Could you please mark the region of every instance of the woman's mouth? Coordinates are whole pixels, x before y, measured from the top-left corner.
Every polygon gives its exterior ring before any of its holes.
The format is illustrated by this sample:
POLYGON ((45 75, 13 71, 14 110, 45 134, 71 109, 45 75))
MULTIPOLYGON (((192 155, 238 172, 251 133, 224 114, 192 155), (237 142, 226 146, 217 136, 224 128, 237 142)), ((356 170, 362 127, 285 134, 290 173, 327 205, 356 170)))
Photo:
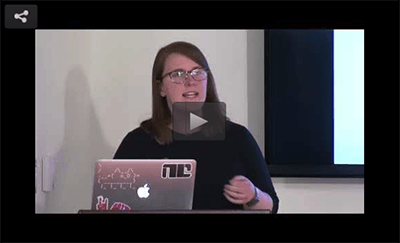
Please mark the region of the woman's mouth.
POLYGON ((190 92, 183 93, 182 96, 186 98, 193 98, 197 97, 199 93, 194 91, 190 91, 190 92))

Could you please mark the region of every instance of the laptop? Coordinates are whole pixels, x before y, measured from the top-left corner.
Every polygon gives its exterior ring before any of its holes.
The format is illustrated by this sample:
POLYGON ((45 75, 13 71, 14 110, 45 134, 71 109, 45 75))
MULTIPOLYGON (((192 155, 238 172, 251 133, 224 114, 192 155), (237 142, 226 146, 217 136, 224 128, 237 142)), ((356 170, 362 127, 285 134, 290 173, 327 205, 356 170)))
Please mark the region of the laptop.
POLYGON ((196 171, 196 161, 192 159, 164 159, 136 160, 100 160, 95 163, 95 168, 92 201, 92 210, 113 210, 117 211, 128 210, 192 210, 195 177, 196 171))

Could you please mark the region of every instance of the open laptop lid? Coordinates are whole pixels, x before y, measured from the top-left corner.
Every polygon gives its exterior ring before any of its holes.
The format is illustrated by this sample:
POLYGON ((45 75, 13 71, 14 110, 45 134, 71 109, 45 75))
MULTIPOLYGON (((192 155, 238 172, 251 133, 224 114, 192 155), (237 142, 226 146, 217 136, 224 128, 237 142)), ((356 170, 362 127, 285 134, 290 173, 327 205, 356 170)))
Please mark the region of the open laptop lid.
POLYGON ((159 159, 151 160, 147 159, 145 160, 99 160, 95 165, 95 169, 92 202, 92 210, 171 210, 192 209, 195 177, 196 171, 196 161, 192 159, 159 159))

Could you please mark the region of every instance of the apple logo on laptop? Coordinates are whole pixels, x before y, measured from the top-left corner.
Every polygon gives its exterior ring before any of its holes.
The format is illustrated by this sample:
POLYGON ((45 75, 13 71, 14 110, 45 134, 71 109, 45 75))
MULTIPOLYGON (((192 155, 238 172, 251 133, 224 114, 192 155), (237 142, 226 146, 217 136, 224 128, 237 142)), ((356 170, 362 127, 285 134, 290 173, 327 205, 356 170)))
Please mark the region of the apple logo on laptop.
POLYGON ((137 191, 137 193, 140 199, 141 198, 146 198, 150 195, 149 191, 150 187, 149 189, 148 184, 146 184, 142 187, 139 187, 137 191))

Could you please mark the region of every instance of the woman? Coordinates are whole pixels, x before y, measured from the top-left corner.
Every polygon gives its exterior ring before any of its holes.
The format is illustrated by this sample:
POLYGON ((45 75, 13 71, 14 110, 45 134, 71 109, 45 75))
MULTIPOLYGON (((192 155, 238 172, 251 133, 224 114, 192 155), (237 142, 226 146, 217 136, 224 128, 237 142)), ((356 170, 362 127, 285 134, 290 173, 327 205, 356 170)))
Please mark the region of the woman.
MULTIPOLYGON (((269 210, 273 213, 277 213, 279 201, 275 191, 263 156, 255 140, 246 128, 225 118, 225 139, 221 141, 214 141, 198 139, 194 141, 182 141, 174 140, 172 134, 172 105, 176 102, 213 102, 219 102, 213 76, 204 55, 196 46, 186 42, 174 42, 160 49, 155 59, 152 72, 152 83, 153 109, 152 118, 142 122, 140 126, 127 134, 117 150, 114 159, 195 159, 197 163, 193 203, 193 209, 248 209, 269 210)), ((199 127, 186 136, 200 138, 205 138, 221 133, 220 127, 210 127, 206 129, 199 127)), ((180 134, 184 131, 173 129, 180 134)))

